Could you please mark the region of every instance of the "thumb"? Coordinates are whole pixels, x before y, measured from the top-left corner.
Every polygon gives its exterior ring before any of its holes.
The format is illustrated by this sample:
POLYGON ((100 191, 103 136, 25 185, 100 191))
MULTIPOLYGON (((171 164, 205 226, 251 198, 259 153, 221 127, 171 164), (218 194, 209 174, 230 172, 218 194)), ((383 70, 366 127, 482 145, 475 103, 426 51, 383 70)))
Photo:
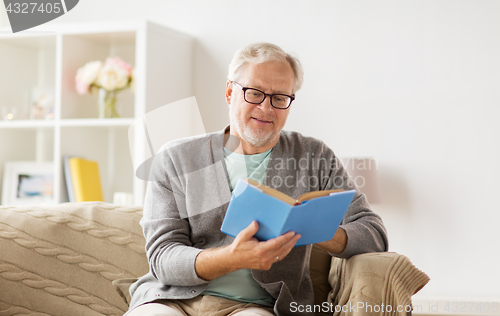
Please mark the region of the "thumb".
POLYGON ((257 221, 251 221, 253 222, 244 229, 237 235, 237 238, 245 240, 248 240, 252 238, 257 232, 259 228, 259 223, 258 225, 257 221))

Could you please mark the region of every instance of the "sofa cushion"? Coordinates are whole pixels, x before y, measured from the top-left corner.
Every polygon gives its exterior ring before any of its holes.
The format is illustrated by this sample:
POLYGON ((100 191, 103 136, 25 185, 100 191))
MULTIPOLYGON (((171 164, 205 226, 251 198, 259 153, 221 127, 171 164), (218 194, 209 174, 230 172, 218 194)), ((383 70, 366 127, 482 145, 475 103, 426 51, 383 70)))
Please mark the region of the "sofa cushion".
POLYGON ((145 242, 139 222, 143 212, 140 207, 124 207, 98 202, 85 202, 83 203, 66 203, 54 206, 30 206, 0 207, 0 294, 0 314, 33 313, 43 315, 122 315, 127 309, 127 305, 111 284, 114 280, 140 277, 149 271, 144 249, 145 242))

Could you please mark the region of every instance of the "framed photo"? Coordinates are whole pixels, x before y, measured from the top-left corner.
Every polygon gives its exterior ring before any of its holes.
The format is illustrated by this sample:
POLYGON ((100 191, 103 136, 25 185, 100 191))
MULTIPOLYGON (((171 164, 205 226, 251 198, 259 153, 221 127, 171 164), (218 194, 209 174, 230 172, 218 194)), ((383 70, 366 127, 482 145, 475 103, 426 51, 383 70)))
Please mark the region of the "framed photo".
POLYGON ((54 166, 52 162, 39 162, 19 161, 5 162, 2 190, 2 205, 38 204, 46 204, 44 205, 54 204, 54 166))

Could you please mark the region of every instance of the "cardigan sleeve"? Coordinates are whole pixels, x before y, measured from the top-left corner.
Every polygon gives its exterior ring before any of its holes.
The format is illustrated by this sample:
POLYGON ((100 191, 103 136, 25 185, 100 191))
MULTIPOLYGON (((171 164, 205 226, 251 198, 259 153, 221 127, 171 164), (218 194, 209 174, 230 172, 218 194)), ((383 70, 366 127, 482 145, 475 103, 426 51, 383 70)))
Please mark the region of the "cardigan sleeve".
POLYGON ((198 277, 195 270, 195 259, 202 250, 191 246, 189 219, 182 214, 185 209, 185 196, 180 182, 176 180, 176 170, 166 150, 162 150, 156 156, 152 165, 146 193, 143 216, 141 223, 146 241, 146 251, 151 272, 155 278, 163 284, 178 286, 192 286, 207 283, 207 281, 198 277))

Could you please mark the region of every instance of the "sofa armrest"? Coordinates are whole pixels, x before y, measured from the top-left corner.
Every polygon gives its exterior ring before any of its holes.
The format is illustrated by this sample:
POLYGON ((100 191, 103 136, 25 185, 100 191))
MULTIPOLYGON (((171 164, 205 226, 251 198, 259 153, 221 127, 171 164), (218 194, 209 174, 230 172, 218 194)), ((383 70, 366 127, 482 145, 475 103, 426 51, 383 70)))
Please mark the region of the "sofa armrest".
POLYGON ((49 315, 121 315, 129 308, 112 286, 112 282, 117 279, 134 278, 144 275, 149 270, 144 248, 145 242, 139 222, 142 215, 142 207, 125 207, 98 202, 85 202, 83 203, 67 203, 51 206, 0 206, 0 276, 0 315, 15 313, 49 315))
POLYGON ((370 253, 358 255, 346 260, 333 258, 329 278, 332 289, 327 300, 337 306, 334 315, 359 316, 376 314, 381 315, 411 315, 411 297, 427 284, 430 279, 426 274, 415 267, 406 256, 395 253, 381 252, 383 253, 370 253))

